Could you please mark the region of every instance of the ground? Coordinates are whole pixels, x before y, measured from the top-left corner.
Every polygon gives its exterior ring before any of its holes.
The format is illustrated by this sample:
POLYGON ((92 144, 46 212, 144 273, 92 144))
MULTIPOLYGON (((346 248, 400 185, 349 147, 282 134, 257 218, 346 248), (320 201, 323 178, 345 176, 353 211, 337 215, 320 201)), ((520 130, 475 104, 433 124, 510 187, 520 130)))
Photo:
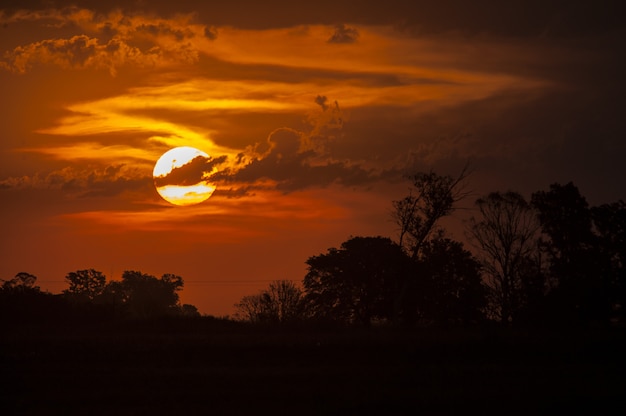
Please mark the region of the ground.
POLYGON ((619 328, 578 328, 557 331, 504 330, 490 327, 457 329, 402 329, 280 328, 243 326, 212 319, 201 319, 61 325, 27 325, 12 327, 0 341, 1 389, 0 413, 7 415, 251 415, 353 415, 456 414, 464 413, 497 414, 607 414, 626 409, 626 334, 619 328))

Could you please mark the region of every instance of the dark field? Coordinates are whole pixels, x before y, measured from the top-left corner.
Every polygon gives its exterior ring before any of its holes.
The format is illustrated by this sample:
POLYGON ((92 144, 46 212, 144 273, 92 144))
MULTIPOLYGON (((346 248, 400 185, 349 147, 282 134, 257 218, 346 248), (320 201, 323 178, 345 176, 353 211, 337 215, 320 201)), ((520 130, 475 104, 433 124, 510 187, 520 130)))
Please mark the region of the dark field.
POLYGON ((612 328, 559 331, 529 331, 486 328, 436 330, 348 329, 295 328, 287 329, 252 327, 206 318, 152 322, 130 322, 71 325, 60 327, 40 326, 5 328, 0 341, 1 394, 0 415, 77 415, 311 415, 490 414, 626 414, 626 337, 623 329, 612 328))

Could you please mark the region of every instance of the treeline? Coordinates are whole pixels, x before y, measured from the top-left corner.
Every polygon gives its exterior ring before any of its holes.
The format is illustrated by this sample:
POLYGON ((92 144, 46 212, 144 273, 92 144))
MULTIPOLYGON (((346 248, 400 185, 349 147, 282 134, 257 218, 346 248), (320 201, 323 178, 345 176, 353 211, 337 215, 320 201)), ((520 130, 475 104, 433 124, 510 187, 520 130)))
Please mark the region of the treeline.
MULTIPOLYGON (((399 229, 395 239, 378 236, 352 237, 343 243, 307 260, 308 270, 302 281, 276 280, 258 294, 244 296, 236 306, 235 320, 271 324, 298 323, 324 323, 365 326, 376 324, 403 325, 470 325, 488 322, 521 325, 574 325, 582 323, 623 324, 626 301, 626 205, 623 201, 591 207, 573 183, 551 185, 548 191, 536 191, 528 201, 518 192, 492 192, 476 200, 474 214, 466 221, 465 230, 470 247, 450 238, 440 221, 455 212, 460 201, 469 197, 466 187, 467 173, 465 169, 458 177, 444 176, 431 172, 411 176, 412 185, 407 196, 392 203, 392 217, 399 229)), ((13 322, 43 319, 153 318, 200 316, 194 305, 180 305, 178 293, 185 285, 181 276, 166 274, 159 278, 136 271, 124 271, 121 281, 110 281, 99 271, 88 269, 68 273, 65 279, 70 286, 62 294, 54 295, 40 290, 33 275, 22 272, 0 284, 0 319, 13 322)))
POLYGON ((43 291, 36 284, 37 277, 29 273, 21 272, 11 279, 3 281, 0 287, 0 319, 5 322, 15 323, 63 320, 70 322, 106 319, 139 319, 181 316, 199 316, 196 306, 180 303, 178 292, 183 289, 184 283, 182 277, 172 274, 164 274, 160 278, 137 271, 125 271, 120 281, 107 281, 105 275, 95 269, 87 269, 68 273, 65 278, 70 287, 58 295, 43 291))
POLYGON ((237 319, 255 322, 276 323, 319 321, 368 326, 374 323, 409 325, 464 325, 496 321, 508 325, 575 325, 583 323, 624 323, 624 307, 626 303, 626 205, 623 201, 591 207, 573 183, 551 185, 549 190, 534 192, 529 201, 517 192, 493 192, 475 201, 475 214, 465 224, 467 239, 471 244, 470 250, 461 242, 450 239, 440 224, 441 219, 453 213, 460 201, 470 195, 466 190, 467 173, 463 171, 458 177, 444 176, 431 172, 413 175, 411 190, 405 198, 393 202, 393 217, 399 231, 396 241, 385 237, 352 237, 337 248, 307 259, 308 272, 300 284, 285 280, 272 282, 268 288, 257 294, 243 297, 235 307, 237 319))

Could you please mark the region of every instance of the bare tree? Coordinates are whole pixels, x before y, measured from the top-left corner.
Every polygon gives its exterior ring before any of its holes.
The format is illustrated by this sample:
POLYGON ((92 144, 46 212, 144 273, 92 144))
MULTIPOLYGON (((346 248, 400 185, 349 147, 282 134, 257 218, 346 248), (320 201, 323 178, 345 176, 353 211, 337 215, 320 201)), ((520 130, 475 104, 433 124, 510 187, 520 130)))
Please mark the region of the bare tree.
POLYGON ((437 222, 443 217, 451 214, 455 208, 455 204, 467 196, 465 180, 469 174, 467 165, 457 177, 439 175, 432 171, 425 173, 419 173, 411 177, 413 187, 407 197, 393 202, 393 209, 392 216, 399 228, 399 245, 403 247, 414 260, 418 258, 423 244, 432 234, 436 229, 437 222))
POLYGON ((495 315, 503 322, 512 322, 526 301, 529 290, 537 286, 535 281, 539 275, 540 261, 538 243, 540 225, 531 206, 518 192, 493 192, 475 202, 481 214, 479 218, 469 218, 468 236, 479 250, 478 256, 481 260, 491 292, 491 299, 495 315))
POLYGON ((235 316, 239 319, 254 322, 270 322, 283 323, 298 320, 304 318, 304 306, 302 290, 291 281, 287 280, 277 280, 270 283, 268 288, 255 295, 244 296, 236 306, 235 304, 236 312, 235 316))

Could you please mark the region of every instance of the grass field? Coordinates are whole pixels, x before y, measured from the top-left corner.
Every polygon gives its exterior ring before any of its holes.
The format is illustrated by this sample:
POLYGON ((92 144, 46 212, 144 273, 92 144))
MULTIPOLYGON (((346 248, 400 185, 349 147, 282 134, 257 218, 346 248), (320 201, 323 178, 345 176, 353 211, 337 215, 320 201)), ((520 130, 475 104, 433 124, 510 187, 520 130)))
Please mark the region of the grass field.
POLYGON ((0 415, 364 415, 447 414, 622 414, 626 409, 626 333, 616 328, 533 332, 484 328, 436 330, 348 329, 249 327, 205 318, 167 321, 100 323, 96 325, 24 326, 7 329, 0 342, 1 386, 0 415))

